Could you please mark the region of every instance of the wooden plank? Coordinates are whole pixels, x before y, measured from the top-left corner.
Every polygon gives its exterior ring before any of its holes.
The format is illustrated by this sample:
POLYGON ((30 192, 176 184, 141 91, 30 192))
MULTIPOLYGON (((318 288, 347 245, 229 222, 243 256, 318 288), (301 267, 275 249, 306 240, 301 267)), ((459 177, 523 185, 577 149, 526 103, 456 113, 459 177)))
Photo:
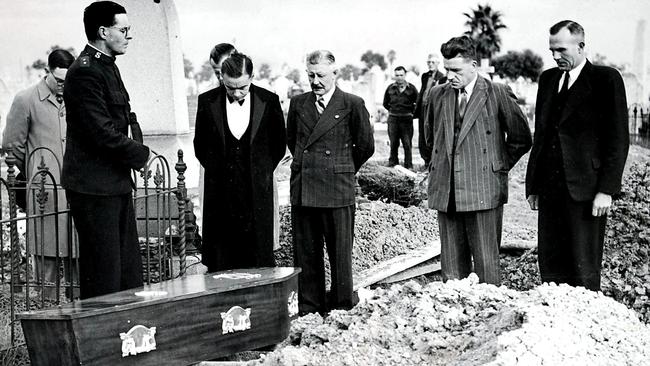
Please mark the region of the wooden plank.
POLYGON ((353 288, 356 290, 376 283, 388 277, 396 274, 430 259, 440 254, 440 240, 435 240, 432 244, 425 247, 414 250, 410 252, 380 263, 354 276, 354 284, 353 288))
POLYGON ((406 280, 418 276, 427 274, 438 271, 441 269, 439 258, 432 258, 422 263, 407 269, 394 275, 388 277, 378 282, 382 284, 388 284, 406 280))

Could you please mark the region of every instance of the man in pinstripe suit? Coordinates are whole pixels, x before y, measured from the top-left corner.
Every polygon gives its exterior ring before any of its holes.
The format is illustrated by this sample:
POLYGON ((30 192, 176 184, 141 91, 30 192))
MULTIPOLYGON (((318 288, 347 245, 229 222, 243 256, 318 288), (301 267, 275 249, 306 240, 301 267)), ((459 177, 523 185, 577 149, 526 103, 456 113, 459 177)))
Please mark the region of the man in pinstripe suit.
POLYGON ((353 294, 351 259, 355 210, 355 174, 374 152, 374 141, 368 113, 361 98, 344 92, 335 86, 337 70, 334 57, 329 51, 319 50, 307 55, 307 74, 313 91, 291 98, 287 121, 287 143, 293 157, 291 167, 290 190, 294 254, 294 262, 303 269, 299 279, 299 313, 319 312, 323 313, 331 309, 349 309, 358 301, 353 294), (329 305, 326 300, 323 254, 323 238, 329 255, 331 272, 331 289, 329 305))
POLYGON ((464 36, 451 39, 440 47, 449 83, 434 88, 430 93, 425 121, 425 138, 431 153, 431 162, 429 166, 428 202, 430 207, 438 210, 441 244, 441 265, 444 279, 464 278, 474 270, 482 282, 500 284, 499 257, 503 209, 503 204, 507 202, 508 171, 532 145, 531 133, 526 119, 516 102, 516 97, 506 85, 496 84, 477 74, 475 43, 468 37, 464 36))

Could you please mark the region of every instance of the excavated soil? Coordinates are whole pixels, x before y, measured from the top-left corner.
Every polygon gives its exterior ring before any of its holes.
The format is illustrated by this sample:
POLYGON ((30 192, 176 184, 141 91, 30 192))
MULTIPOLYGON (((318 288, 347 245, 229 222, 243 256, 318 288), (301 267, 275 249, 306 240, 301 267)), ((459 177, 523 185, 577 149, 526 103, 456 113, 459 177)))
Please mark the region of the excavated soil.
POLYGON ((250 361, 247 365, 289 366, 316 365, 338 366, 343 365, 571 365, 640 365, 650 360, 650 329, 639 321, 635 313, 603 294, 563 285, 559 286, 546 284, 525 292, 479 283, 475 274, 461 281, 433 282, 424 286, 411 282, 386 289, 375 289, 365 300, 349 311, 334 311, 324 319, 315 313, 293 321, 289 338, 276 350, 257 361, 250 361))

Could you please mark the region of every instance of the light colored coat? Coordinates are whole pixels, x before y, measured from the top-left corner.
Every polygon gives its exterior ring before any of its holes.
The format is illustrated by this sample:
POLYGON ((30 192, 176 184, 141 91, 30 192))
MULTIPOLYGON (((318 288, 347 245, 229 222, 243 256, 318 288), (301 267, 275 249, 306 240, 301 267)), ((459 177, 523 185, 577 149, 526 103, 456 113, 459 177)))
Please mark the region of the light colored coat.
POLYGON ((515 95, 507 85, 493 83, 479 75, 468 103, 456 144, 455 154, 453 155, 454 121, 457 102, 456 92, 449 83, 434 87, 430 93, 425 121, 425 134, 427 145, 431 152, 431 162, 429 168, 428 199, 429 207, 446 212, 450 193, 450 174, 454 174, 455 203, 457 212, 477 211, 495 208, 507 202, 508 194, 508 172, 515 164, 530 148, 532 144, 531 134, 526 118, 517 104, 515 95), (454 172, 450 172, 453 160, 454 172))
MULTIPOLYGON (((37 174, 41 159, 58 184, 60 184, 60 174, 65 146, 66 126, 66 115, 65 106, 57 102, 55 97, 43 79, 38 83, 18 93, 15 97, 7 117, 7 122, 3 134, 2 145, 5 149, 10 147, 17 160, 17 166, 24 174, 28 181, 32 180, 32 194, 28 194, 27 210, 29 215, 40 213, 39 205, 34 198, 41 180, 41 175, 37 174), (38 147, 46 147, 52 151, 43 150, 38 147)), ((44 218, 44 230, 41 234, 40 219, 30 220, 29 235, 30 254, 40 254, 41 238, 44 238, 44 256, 56 256, 56 229, 54 216, 44 218)), ((68 238, 68 229, 67 214, 59 215, 58 225, 59 235, 59 255, 63 257, 68 256, 67 242, 68 238)), ((48 196, 44 208, 44 213, 55 212, 54 193, 52 186, 52 179, 48 176, 45 181, 48 196)), ((57 190, 58 211, 67 209, 67 203, 64 190, 59 186, 57 190)), ((73 256, 77 257, 77 249, 73 248, 73 256)))

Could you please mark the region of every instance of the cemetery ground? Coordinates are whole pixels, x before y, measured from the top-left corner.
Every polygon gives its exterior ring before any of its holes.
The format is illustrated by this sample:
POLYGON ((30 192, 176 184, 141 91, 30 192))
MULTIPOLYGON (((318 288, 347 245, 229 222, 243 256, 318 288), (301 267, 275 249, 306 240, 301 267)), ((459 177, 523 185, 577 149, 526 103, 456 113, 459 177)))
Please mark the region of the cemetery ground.
MULTIPOLYGON (((646 324, 650 321, 650 279, 648 246, 650 238, 650 150, 631 145, 626 167, 622 197, 617 200, 609 220, 603 268, 603 294, 568 286, 540 285, 536 259, 537 214, 530 210, 524 196, 526 156, 511 170, 509 177, 509 203, 505 204, 501 262, 503 287, 479 284, 474 276, 461 281, 440 282, 438 273, 428 274, 392 284, 377 284, 360 291, 361 303, 349 311, 334 311, 324 317, 314 313, 294 320, 289 337, 272 352, 245 352, 221 360, 251 365, 438 365, 645 364, 650 357, 650 330, 646 324)), ((434 243, 438 237, 435 211, 426 208, 423 166, 415 145, 413 149, 416 177, 412 178, 386 166, 389 150, 385 128, 379 125, 375 132, 376 153, 362 170, 359 178, 365 198, 359 200, 355 225, 354 272, 358 274, 384 261, 434 243), (382 179, 393 187, 381 187, 382 179)), ((8 290, 3 285, 0 295, 0 318, 2 329, 0 363, 11 365, 29 364, 24 346, 8 350, 8 290)), ((291 265, 290 210, 285 205, 281 209, 281 247, 276 256, 279 265, 291 265)), ((288 179, 288 166, 279 169, 281 178, 288 179)))

